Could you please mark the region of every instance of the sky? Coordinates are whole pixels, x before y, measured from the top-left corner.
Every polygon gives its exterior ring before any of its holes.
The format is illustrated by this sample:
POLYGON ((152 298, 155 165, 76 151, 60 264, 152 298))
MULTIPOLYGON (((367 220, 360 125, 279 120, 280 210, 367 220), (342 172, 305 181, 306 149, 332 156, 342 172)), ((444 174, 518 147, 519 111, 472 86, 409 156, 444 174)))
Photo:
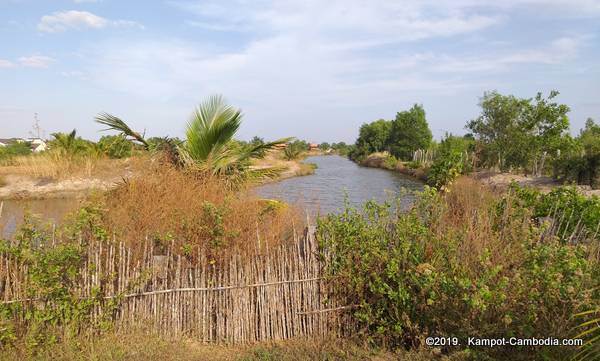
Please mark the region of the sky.
POLYGON ((559 101, 570 106, 571 131, 576 134, 589 116, 600 121, 600 0, 513 0, 491 1, 459 0, 386 1, 332 0, 324 1, 302 0, 195 1, 181 0, 0 0, 0 138, 29 136, 36 113, 43 135, 75 129, 85 138, 98 139, 102 126, 93 122, 94 115, 105 111, 126 120, 131 127, 152 136, 182 136, 193 108, 211 94, 222 94, 230 104, 242 109, 245 118, 237 138, 248 139, 256 134, 268 140, 292 135, 313 142, 354 142, 361 124, 382 118, 392 120, 397 112, 408 109, 415 103, 423 104, 434 137, 466 133, 465 124, 479 114, 478 102, 484 92, 493 90, 522 97, 533 97, 539 92, 560 91, 559 101))

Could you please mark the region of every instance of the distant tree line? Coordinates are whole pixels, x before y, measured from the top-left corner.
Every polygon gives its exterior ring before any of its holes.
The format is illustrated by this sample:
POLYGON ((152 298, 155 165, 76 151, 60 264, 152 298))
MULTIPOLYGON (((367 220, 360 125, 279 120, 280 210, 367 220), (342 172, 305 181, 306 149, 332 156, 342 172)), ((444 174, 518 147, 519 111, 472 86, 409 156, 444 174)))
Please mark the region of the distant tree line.
POLYGON ((466 172, 475 167, 491 168, 503 171, 517 171, 538 176, 550 175, 560 180, 600 187, 600 127, 590 118, 577 137, 572 137, 569 132, 569 107, 556 101, 559 91, 551 91, 546 98, 541 92, 532 98, 520 98, 513 95, 503 95, 496 91, 485 92, 480 101, 481 114, 464 126, 471 132, 462 138, 449 134, 439 143, 433 141, 424 110, 422 105, 414 105, 411 109, 397 113, 394 120, 381 119, 361 125, 357 139, 349 155, 351 159, 360 162, 372 153, 385 152, 401 161, 412 162, 416 151, 428 151, 435 155, 434 164, 430 164, 433 178, 438 177, 433 184, 443 184, 458 174, 466 172))

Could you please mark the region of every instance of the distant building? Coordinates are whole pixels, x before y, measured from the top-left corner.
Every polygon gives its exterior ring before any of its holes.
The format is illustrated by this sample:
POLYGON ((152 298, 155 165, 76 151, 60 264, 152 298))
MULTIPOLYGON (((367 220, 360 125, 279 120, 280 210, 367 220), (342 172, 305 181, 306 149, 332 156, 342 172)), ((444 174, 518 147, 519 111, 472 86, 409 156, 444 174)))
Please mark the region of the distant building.
POLYGON ((0 146, 6 146, 16 142, 18 142, 19 138, 7 138, 5 139, 0 139, 0 146))
POLYGON ((309 149, 310 151, 317 150, 319 149, 319 145, 316 143, 310 143, 309 145, 309 149))
POLYGON ((47 142, 44 140, 40 138, 31 138, 26 140, 30 143, 31 149, 34 152, 41 152, 47 150, 47 142))
POLYGON ((41 152, 47 150, 48 146, 46 141, 40 138, 26 138, 28 139, 20 138, 7 138, 3 139, 0 139, 0 146, 7 146, 11 144, 18 143, 22 143, 26 142, 29 143, 32 152, 41 152))
POLYGON ((287 149, 288 144, 286 143, 279 143, 274 146, 274 149, 281 150, 285 149, 286 147, 287 149))

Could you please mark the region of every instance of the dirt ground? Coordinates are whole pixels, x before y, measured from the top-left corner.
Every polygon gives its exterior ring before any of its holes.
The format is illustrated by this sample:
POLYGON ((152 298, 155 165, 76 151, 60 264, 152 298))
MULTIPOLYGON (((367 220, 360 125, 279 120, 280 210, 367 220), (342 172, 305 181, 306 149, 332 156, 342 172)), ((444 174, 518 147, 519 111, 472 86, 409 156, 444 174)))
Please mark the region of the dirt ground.
MULTIPOLYGON (((137 170, 148 165, 142 162, 151 160, 137 160, 133 166, 127 162, 114 164, 101 172, 94 172, 90 175, 84 175, 80 174, 58 178, 39 176, 28 174, 13 167, 0 167, 0 199, 39 199, 79 197, 95 190, 107 190, 115 187, 125 180, 134 176, 137 170)), ((300 160, 285 161, 277 151, 269 154, 263 159, 256 161, 252 167, 256 169, 274 167, 282 169, 280 175, 272 181, 308 174, 312 174, 314 169, 300 160)))
MULTIPOLYGON (((549 177, 541 176, 543 177, 526 176, 517 174, 505 173, 501 173, 490 171, 479 171, 470 175, 474 178, 494 188, 503 189, 507 187, 512 181, 516 181, 519 185, 531 187, 538 189, 543 192, 549 192, 554 188, 563 184, 549 177)), ((593 190, 588 186, 582 186, 580 185, 576 187, 583 193, 588 196, 597 195, 595 196, 600 196, 600 189, 593 190)))

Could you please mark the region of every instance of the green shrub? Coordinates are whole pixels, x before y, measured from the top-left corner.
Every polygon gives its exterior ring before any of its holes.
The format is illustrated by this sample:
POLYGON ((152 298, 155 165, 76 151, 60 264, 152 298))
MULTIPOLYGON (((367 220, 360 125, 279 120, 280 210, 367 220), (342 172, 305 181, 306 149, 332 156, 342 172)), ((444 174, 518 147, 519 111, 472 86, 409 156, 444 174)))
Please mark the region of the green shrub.
POLYGON ((118 299, 104 301, 100 288, 91 289, 89 297, 82 298, 77 286, 81 277, 86 255, 84 244, 77 242, 51 244, 51 237, 37 221, 28 216, 17 232, 14 241, 0 240, 0 255, 7 256, 16 261, 25 272, 24 278, 19 286, 26 291, 27 298, 34 301, 29 303, 18 302, 0 304, 0 349, 11 346, 15 340, 23 340, 32 351, 43 345, 49 344, 84 333, 102 328, 106 330, 110 325, 109 319, 118 299), (91 317, 93 308, 100 312, 94 321, 91 317))
POLYGON ((433 163, 430 168, 428 175, 428 184, 439 189, 448 187, 456 178, 462 174, 466 174, 472 170, 472 164, 469 160, 469 153, 473 151, 474 143, 473 139, 469 137, 459 137, 450 135, 446 135, 445 139, 441 141, 436 150, 437 155, 433 163))
POLYGON ((461 153, 453 152, 453 153, 441 155, 434 161, 427 176, 427 183, 439 189, 446 188, 457 178, 463 173, 463 161, 461 153))
POLYGON ((289 161, 299 159, 305 149, 301 144, 297 143, 290 143, 284 150, 283 155, 284 159, 289 161))
POLYGON ((27 155, 32 153, 29 142, 16 142, 5 146, 0 146, 0 161, 6 161, 13 157, 21 155, 27 155))
MULTIPOLYGON (((578 192, 576 188, 565 186, 556 188, 548 193, 543 193, 538 190, 531 188, 522 187, 514 182, 510 184, 510 189, 517 199, 516 205, 522 208, 530 211, 533 218, 552 217, 557 224, 558 229, 556 232, 565 242, 573 233, 577 227, 584 227, 590 235, 600 235, 600 199, 596 196, 588 197, 578 192)), ((505 197, 504 203, 509 202, 505 197)))
POLYGON ((110 158, 114 158, 118 159, 130 157, 132 152, 133 146, 131 142, 127 140, 125 136, 121 135, 111 135, 107 136, 102 136, 99 141, 98 145, 104 154, 108 155, 110 158))
MULTIPOLYGON (((497 338, 502 337, 570 337, 574 324, 571 315, 596 302, 588 290, 598 287, 598 263, 590 259, 588 248, 582 245, 570 245, 553 238, 539 243, 540 229, 536 227, 523 227, 530 224, 527 218, 511 217, 496 213, 497 202, 482 203, 470 209, 467 203, 454 204, 448 199, 430 188, 419 196, 415 207, 407 213, 399 213, 388 204, 366 203, 362 212, 348 207, 342 214, 328 216, 319 220, 317 236, 321 243, 324 256, 331 259, 327 268, 328 277, 347 304, 355 307, 351 314, 357 323, 358 335, 378 344, 394 348, 422 347, 426 336, 457 337, 463 345, 446 351, 466 348, 467 337, 497 338), (465 212, 465 222, 457 216, 457 211, 465 212)), ((487 357, 516 360, 564 357, 575 350, 564 348, 475 348, 470 349, 479 360, 487 357)))

